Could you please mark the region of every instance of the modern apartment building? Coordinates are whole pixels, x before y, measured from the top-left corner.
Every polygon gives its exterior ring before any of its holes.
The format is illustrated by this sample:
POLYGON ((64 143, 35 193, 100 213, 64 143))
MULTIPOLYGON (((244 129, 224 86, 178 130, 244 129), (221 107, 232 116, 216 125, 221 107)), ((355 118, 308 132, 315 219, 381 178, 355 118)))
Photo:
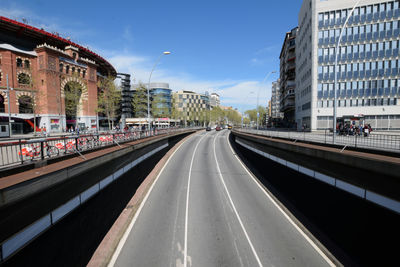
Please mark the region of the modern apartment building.
POLYGON ((295 123, 295 91, 296 85, 295 81, 296 75, 296 54, 295 50, 296 46, 296 36, 298 27, 295 28, 285 34, 285 38, 282 47, 280 55, 280 110, 283 114, 283 119, 285 124, 289 127, 293 126, 295 123))
POLYGON ((399 1, 365 0, 361 1, 352 14, 343 33, 338 51, 335 51, 341 30, 356 1, 344 0, 304 0, 298 17, 299 29, 296 41, 296 120, 298 128, 303 125, 312 130, 332 128, 333 124, 333 114, 335 75, 335 58, 338 53, 337 84, 337 114, 338 122, 351 122, 371 124, 372 128, 381 130, 400 129, 399 80, 399 17, 400 13, 399 1))
POLYGON ((220 96, 216 93, 211 93, 210 98, 210 104, 212 108, 215 107, 221 106, 220 105, 220 96))
POLYGON ((192 122, 198 122, 196 123, 207 121, 208 115, 209 117, 210 104, 209 100, 208 95, 195 93, 196 92, 182 90, 174 93, 173 94, 174 103, 177 114, 175 114, 180 120, 185 122, 186 125, 188 121, 192 122))
MULTIPOLYGON (((150 112, 152 117, 161 118, 166 118, 171 116, 172 100, 172 91, 169 87, 169 83, 150 83, 150 112)), ((142 110, 137 113, 134 117, 147 117, 147 107, 146 110, 142 110)), ((135 84, 133 87, 133 97, 136 93, 136 90, 139 86, 139 84, 135 84)), ((147 88, 148 84, 142 84, 147 88)), ((147 105, 147 101, 143 104, 147 105)), ((147 96, 147 91, 146 94, 147 96)))
POLYGON ((280 79, 276 80, 278 81, 272 83, 272 87, 271 106, 271 117, 273 120, 276 119, 282 119, 283 117, 283 113, 279 110, 281 110, 281 103, 280 98, 281 100, 280 93, 281 95, 280 86, 280 79))

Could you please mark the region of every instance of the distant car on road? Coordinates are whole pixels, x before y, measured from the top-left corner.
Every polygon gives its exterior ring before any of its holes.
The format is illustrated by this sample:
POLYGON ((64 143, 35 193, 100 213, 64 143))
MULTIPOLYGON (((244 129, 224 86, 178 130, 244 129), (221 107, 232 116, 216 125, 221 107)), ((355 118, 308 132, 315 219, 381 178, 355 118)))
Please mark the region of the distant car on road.
POLYGON ((216 131, 220 131, 221 129, 220 125, 219 127, 218 125, 216 128, 216 131))
POLYGON ((231 130, 232 129, 232 125, 228 125, 228 129, 231 130))
POLYGON ((211 127, 206 127, 206 131, 211 131, 211 127))

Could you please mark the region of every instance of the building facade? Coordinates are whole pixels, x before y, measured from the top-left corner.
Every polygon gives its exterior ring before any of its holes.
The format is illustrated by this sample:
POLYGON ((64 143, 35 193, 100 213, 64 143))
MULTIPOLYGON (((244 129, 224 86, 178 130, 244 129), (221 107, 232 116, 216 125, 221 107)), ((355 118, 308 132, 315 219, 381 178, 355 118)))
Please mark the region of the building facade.
POLYGON ((191 122, 200 123, 208 120, 209 116, 210 106, 208 95, 195 93, 196 92, 182 90, 177 92, 173 93, 174 102, 176 114, 175 113, 176 117, 185 123, 186 126, 189 121, 191 122))
POLYGON ((296 38, 298 27, 297 27, 286 33, 280 55, 280 110, 283 114, 283 118, 284 124, 288 127, 292 127, 295 123, 295 93, 296 85, 295 81, 296 75, 296 38))
MULTIPOLYGON (((160 118, 167 118, 171 117, 172 101, 172 91, 169 87, 169 83, 150 83, 150 89, 149 87, 150 97, 150 113, 151 117, 160 118)), ((145 95, 146 94, 145 98, 141 104, 146 106, 146 109, 139 112, 139 114, 134 114, 134 117, 138 118, 141 117, 147 117, 147 89, 145 95)), ((132 98, 137 92, 137 88, 139 87, 139 83, 132 86, 132 98)), ((149 84, 142 84, 146 89, 149 84)))
POLYGON ((351 123, 364 124, 370 124, 373 129, 385 130, 400 129, 399 76, 399 22, 400 16, 399 1, 366 0, 362 1, 351 16, 343 33, 338 51, 335 51, 341 30, 347 17, 354 5, 353 1, 342 0, 330 1, 304 0, 299 15, 299 30, 297 40, 296 57, 297 61, 296 92, 296 120, 298 125, 305 125, 312 130, 332 128, 333 124, 333 114, 335 78, 335 58, 337 53, 338 68, 336 69, 337 81, 337 117, 339 123, 347 120, 351 123))
POLYGON ((211 93, 210 98, 210 104, 212 108, 220 106, 220 96, 216 93, 211 93))
POLYGON ((32 132, 35 125, 38 131, 40 127, 45 128, 47 132, 60 132, 68 128, 77 126, 94 129, 97 127, 97 103, 98 89, 97 82, 101 77, 116 76, 116 71, 106 60, 88 49, 59 36, 4 17, 0 17, 0 122, 3 128, 8 128, 8 118, 11 117, 12 133, 23 133, 32 132))
POLYGON ((281 111, 281 100, 280 79, 278 79, 278 80, 272 83, 272 87, 271 104, 271 115, 272 121, 277 120, 283 119, 283 114, 281 111))

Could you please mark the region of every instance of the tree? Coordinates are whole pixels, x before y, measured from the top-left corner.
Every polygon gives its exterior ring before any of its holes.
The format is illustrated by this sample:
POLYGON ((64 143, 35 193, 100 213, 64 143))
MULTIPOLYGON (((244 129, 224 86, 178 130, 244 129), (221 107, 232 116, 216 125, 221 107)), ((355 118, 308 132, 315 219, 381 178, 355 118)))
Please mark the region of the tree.
POLYGON ((100 88, 100 92, 98 98, 98 106, 97 111, 105 114, 108 121, 109 129, 112 129, 114 127, 112 118, 116 118, 116 113, 119 108, 120 104, 121 96, 121 92, 114 82, 114 78, 110 76, 102 79, 98 82, 98 87, 100 88))
POLYGON ((134 117, 138 118, 143 117, 147 117, 147 90, 146 86, 141 83, 139 83, 139 84, 135 91, 133 95, 132 102, 134 117))
POLYGON ((152 109, 152 114, 154 118, 158 118, 169 117, 170 115, 169 109, 166 101, 161 94, 156 94, 153 98, 152 103, 151 101, 152 109))
POLYGON ((257 111, 259 114, 258 124, 262 124, 264 118, 266 114, 266 109, 264 107, 260 106, 258 106, 257 109, 254 109, 245 111, 245 114, 249 116, 250 121, 252 121, 256 122, 257 120, 257 111))

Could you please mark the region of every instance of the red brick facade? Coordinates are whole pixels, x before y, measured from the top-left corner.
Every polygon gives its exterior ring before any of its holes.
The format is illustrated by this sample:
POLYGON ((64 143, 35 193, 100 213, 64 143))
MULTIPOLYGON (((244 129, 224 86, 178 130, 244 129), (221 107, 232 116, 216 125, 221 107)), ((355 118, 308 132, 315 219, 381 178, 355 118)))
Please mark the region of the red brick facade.
MULTIPOLYGON (((39 36, 30 43, 30 36, 24 37, 23 41, 35 48, 23 50, 11 42, 0 47, 0 110, 1 124, 8 122, 8 108, 9 104, 12 119, 24 124, 24 132, 26 132, 27 120, 33 121, 33 112, 39 118, 38 123, 40 127, 47 127, 47 131, 58 132, 67 128, 73 120, 67 121, 66 114, 64 89, 69 82, 79 83, 82 91, 76 114, 76 122, 83 127, 95 128, 97 124, 96 118, 97 98, 97 79, 103 75, 115 75, 115 69, 106 61, 98 55, 80 46, 69 41, 50 34, 26 25, 0 17, 0 30, 5 30, 7 34, 14 35, 14 26, 24 29, 25 26, 39 36), (32 110, 24 109, 24 101, 30 97, 32 110), (7 96, 6 78, 7 74, 10 91, 9 100, 7 96), (46 38, 41 36, 46 34, 46 38)), ((16 35, 20 35, 19 30, 16 35)))

